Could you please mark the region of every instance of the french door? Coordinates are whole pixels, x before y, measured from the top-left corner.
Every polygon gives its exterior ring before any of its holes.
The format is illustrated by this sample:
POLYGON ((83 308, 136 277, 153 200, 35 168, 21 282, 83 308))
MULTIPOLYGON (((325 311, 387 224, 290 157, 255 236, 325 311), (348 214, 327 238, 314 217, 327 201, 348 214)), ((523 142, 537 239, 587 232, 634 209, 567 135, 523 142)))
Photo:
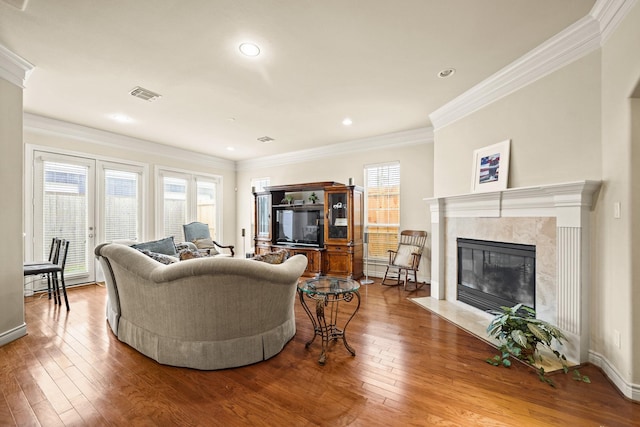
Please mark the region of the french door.
POLYGON ((70 241, 65 270, 65 281, 69 284, 95 281, 95 270, 94 263, 89 253, 90 248, 94 247, 95 229, 95 160, 41 152, 36 152, 34 158, 33 241, 36 259, 46 259, 50 242, 55 237, 70 241))
POLYGON ((47 259, 50 242, 56 236, 70 241, 65 271, 65 282, 69 285, 94 282, 96 278, 96 265, 93 250, 98 242, 122 239, 136 240, 140 235, 142 211, 141 184, 142 168, 75 156, 38 151, 33 152, 33 166, 32 253, 34 259, 47 259))

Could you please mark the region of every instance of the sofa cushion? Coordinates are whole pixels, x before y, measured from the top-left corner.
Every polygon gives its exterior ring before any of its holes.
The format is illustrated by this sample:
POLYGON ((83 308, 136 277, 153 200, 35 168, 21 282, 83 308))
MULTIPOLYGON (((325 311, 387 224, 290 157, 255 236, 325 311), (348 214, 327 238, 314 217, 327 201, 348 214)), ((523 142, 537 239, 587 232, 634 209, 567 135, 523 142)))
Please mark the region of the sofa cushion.
POLYGON ((214 244, 211 238, 202 238, 200 239, 195 239, 192 241, 198 249, 208 249, 210 255, 216 255, 219 253, 216 249, 214 244))
POLYGON ((186 248, 188 249, 183 249, 179 251, 179 257, 180 261, 182 261, 196 258, 200 258, 209 256, 210 255, 205 252, 204 252, 197 250, 193 250, 186 248))
POLYGON ((280 264, 284 262, 288 257, 288 251, 284 249, 279 250, 268 253, 254 256, 253 260, 265 262, 271 264, 280 264))
POLYGON ((179 261, 177 258, 172 256, 160 253, 154 252, 144 249, 137 249, 137 250, 155 260, 156 261, 160 262, 160 263, 168 265, 179 261))
POLYGON ((174 256, 178 255, 177 254, 173 236, 161 239, 132 245, 131 247, 140 250, 146 250, 150 252, 174 256))

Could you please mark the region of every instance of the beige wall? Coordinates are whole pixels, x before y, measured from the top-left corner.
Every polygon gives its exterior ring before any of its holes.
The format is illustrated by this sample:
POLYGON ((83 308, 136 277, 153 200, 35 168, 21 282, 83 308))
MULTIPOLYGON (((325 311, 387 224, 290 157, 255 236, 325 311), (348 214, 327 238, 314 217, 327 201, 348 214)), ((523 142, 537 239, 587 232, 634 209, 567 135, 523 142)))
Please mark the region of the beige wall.
MULTIPOLYGON (((364 169, 365 165, 395 161, 400 161, 401 179, 401 229, 420 229, 430 231, 430 218, 424 198, 432 197, 433 181, 433 144, 425 142, 420 144, 364 151, 332 157, 325 157, 313 160, 266 168, 240 169, 237 176, 238 187, 237 216, 238 227, 247 229, 246 248, 253 247, 250 240, 251 218, 251 205, 253 201, 250 184, 252 179, 268 177, 271 185, 290 184, 323 181, 334 181, 346 183, 351 176, 357 185, 364 185, 364 169)), ((419 269, 423 279, 427 280, 431 268, 426 261, 419 269)), ((370 265, 370 275, 375 276, 380 274, 374 265, 370 265)))
POLYGON ((0 246, 0 345, 17 338, 25 333, 24 316, 22 263, 22 249, 24 244, 22 232, 23 226, 23 203, 22 196, 23 176, 22 125, 22 89, 0 78, 0 181, 2 185, 0 189, 4 206, 0 211, 0 223, 4 244, 0 246))
POLYGON ((595 303, 597 328, 594 332, 593 348, 614 366, 623 378, 632 380, 636 384, 640 382, 640 327, 640 279, 637 268, 633 270, 633 263, 638 263, 637 257, 640 246, 637 229, 633 229, 633 219, 638 220, 640 213, 638 209, 638 168, 640 164, 638 156, 638 103, 630 99, 640 80, 640 56, 636 53, 640 42, 640 5, 636 4, 630 13, 602 48, 602 177, 605 182, 597 209, 600 254, 595 303), (621 204, 621 218, 613 218, 613 206, 617 201, 621 204), (615 331, 621 332, 621 344, 618 348, 615 331))
POLYGON ((509 187, 522 187, 587 179, 600 179, 600 53, 594 53, 498 101, 435 132, 434 192, 436 197, 470 193, 473 150, 511 138, 509 187))
POLYGON ((179 155, 173 155, 175 149, 157 144, 150 144, 151 149, 141 151, 134 149, 127 149, 126 142, 118 141, 118 135, 109 135, 117 141, 108 144, 98 141, 99 137, 93 142, 72 137, 73 132, 68 136, 25 130, 24 143, 39 149, 67 152, 110 161, 131 161, 148 166, 147 197, 145 201, 146 205, 146 221, 144 233, 144 238, 148 240, 165 236, 156 236, 155 211, 155 188, 154 171, 156 167, 168 167, 182 170, 222 176, 223 214, 223 240, 228 244, 236 245, 235 208, 235 173, 233 161, 228 166, 220 167, 213 158, 209 163, 206 155, 181 151, 179 155))

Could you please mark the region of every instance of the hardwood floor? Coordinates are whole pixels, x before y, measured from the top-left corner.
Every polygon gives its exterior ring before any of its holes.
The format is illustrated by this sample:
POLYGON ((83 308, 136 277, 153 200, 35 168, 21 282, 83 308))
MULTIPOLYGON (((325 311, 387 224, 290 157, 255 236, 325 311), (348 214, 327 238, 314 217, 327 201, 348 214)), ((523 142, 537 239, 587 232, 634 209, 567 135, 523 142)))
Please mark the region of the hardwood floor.
POLYGON ((312 337, 309 320, 296 300, 297 334, 279 355, 267 361, 250 366, 219 371, 199 371, 160 365, 115 339, 105 321, 105 288, 93 285, 68 290, 72 311, 59 310, 46 296, 26 298, 27 336, 0 348, 0 425, 56 425, 235 426, 409 426, 640 426, 640 405, 624 399, 595 366, 584 366, 581 372, 590 376, 592 384, 574 382, 569 375, 553 375, 557 389, 539 382, 534 371, 518 363, 510 369, 492 367, 483 361, 495 352, 491 346, 411 302, 408 297, 428 295, 428 287, 415 292, 373 284, 361 288, 362 305, 347 331, 349 342, 358 354, 353 358, 340 342, 331 347, 325 367, 317 364, 321 344, 318 339, 307 350, 304 343, 312 337))

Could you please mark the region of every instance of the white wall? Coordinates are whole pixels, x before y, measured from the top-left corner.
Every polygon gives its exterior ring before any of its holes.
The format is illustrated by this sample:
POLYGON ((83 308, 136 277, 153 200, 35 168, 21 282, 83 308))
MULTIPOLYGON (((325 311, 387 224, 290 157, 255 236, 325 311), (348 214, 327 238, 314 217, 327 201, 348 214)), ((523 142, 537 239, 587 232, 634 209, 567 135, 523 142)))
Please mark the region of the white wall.
MULTIPOLYGON (((401 179, 401 229, 424 229, 430 233, 430 218, 424 198, 432 197, 433 181, 433 146, 428 140, 420 143, 405 146, 401 144, 382 148, 362 150, 334 156, 325 154, 317 158, 304 160, 289 164, 272 165, 262 168, 252 160, 250 167, 240 166, 237 177, 238 186, 237 217, 238 228, 247 230, 247 249, 253 245, 250 241, 251 217, 253 198, 251 191, 251 179, 269 177, 271 185, 278 185, 325 181, 334 181, 346 184, 351 176, 357 185, 364 185, 364 169, 365 165, 395 161, 400 161, 401 179)), ((429 280, 430 268, 428 261, 429 248, 428 247, 420 267, 420 280, 429 280)), ((379 276, 384 273, 384 269, 374 270, 375 266, 370 263, 369 276, 379 276)))
POLYGON ((2 195, 3 207, 0 211, 0 226, 4 244, 0 245, 0 346, 25 334, 23 291, 22 256, 24 243, 22 234, 23 224, 23 207, 22 190, 23 186, 22 117, 22 105, 23 89, 14 84, 0 78, 0 145, 1 149, 0 162, 0 194, 2 195))
POLYGON ((638 264, 637 256, 640 245, 637 229, 634 234, 633 222, 639 218, 637 185, 638 179, 637 169, 640 165, 637 152, 638 146, 637 101, 633 102, 631 98, 640 81, 640 57, 637 53, 640 45, 640 5, 636 4, 602 49, 602 176, 606 184, 603 189, 597 211, 600 251, 598 285, 595 296, 596 320, 597 328, 594 332, 593 349, 602 356, 610 375, 617 375, 636 384, 635 399, 640 399, 640 360, 638 356, 640 348, 640 278, 634 264, 638 264), (621 218, 613 217, 613 207, 618 201, 621 205, 621 218), (621 334, 620 347, 617 342, 616 331, 621 334))

